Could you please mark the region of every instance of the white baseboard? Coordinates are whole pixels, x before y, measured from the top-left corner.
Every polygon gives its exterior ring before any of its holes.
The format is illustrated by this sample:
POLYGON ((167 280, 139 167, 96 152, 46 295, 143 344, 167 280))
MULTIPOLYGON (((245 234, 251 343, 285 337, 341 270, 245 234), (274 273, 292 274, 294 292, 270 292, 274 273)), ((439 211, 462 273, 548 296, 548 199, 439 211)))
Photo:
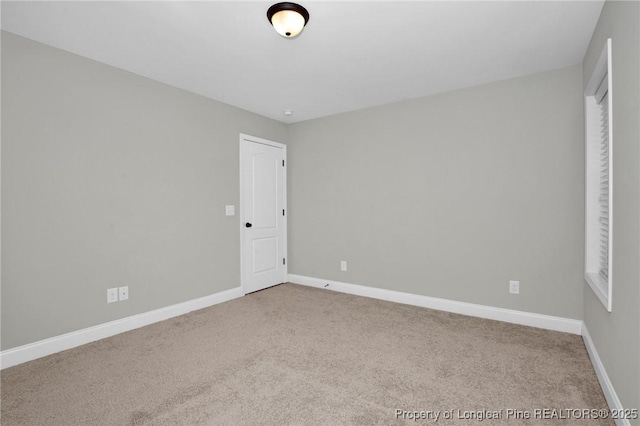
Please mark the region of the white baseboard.
POLYGON ((488 306, 431 297, 359 285, 292 274, 288 274, 288 281, 293 283, 320 288, 361 296, 444 311, 471 316, 495 320, 580 335, 582 331, 582 321, 578 320, 488 306))
MULTIPOLYGON (((582 336, 588 353, 609 407, 612 410, 622 410, 623 406, 616 393, 612 383, 598 354, 596 348, 585 324, 583 324, 582 331, 582 336)), ((615 421, 617 426, 630 426, 631 424, 628 419, 616 419, 615 421)))
POLYGON ((19 364, 108 337, 158 322, 221 303, 240 297, 244 295, 241 287, 236 287, 228 290, 147 312, 108 322, 103 324, 68 333, 29 344, 10 349, 0 352, 0 370, 19 364))

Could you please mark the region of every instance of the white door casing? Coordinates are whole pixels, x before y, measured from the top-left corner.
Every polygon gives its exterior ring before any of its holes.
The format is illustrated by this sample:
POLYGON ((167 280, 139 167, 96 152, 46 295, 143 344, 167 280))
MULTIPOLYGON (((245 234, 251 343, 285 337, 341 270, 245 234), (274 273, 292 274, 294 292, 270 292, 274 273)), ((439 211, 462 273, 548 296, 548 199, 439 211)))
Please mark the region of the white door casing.
POLYGON ((245 294, 263 289, 286 281, 287 271, 286 259, 287 251, 286 241, 287 237, 286 202, 286 145, 247 135, 240 134, 240 218, 241 250, 241 283, 245 294))

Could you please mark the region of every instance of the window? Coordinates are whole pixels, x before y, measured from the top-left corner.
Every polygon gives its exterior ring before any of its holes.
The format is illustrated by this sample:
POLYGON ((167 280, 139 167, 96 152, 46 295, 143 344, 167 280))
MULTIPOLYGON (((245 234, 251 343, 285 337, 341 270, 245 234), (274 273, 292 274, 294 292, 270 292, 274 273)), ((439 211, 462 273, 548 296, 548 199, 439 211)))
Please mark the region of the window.
POLYGON ((612 104, 611 39, 608 39, 585 89, 585 151, 586 155, 585 232, 585 279, 610 313, 612 308, 612 214, 612 104))

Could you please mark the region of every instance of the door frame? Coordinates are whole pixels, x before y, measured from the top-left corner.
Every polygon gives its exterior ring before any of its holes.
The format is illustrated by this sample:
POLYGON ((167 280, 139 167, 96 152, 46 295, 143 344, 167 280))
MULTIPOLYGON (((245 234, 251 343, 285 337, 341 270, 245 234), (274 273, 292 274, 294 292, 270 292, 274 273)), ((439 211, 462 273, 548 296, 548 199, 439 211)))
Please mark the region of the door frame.
POLYGON ((241 133, 240 132, 239 139, 239 209, 238 220, 240 244, 240 275, 241 287, 244 295, 247 295, 246 283, 246 279, 244 271, 244 233, 246 230, 244 224, 243 187, 244 181, 242 164, 245 153, 244 147, 246 143, 256 143, 270 146, 282 149, 284 163, 283 172, 283 206, 285 213, 283 223, 283 241, 281 242, 283 249, 283 254, 286 260, 284 265, 282 281, 287 282, 289 264, 288 259, 288 246, 287 242, 288 238, 288 219, 287 190, 287 154, 286 145, 281 143, 241 133))

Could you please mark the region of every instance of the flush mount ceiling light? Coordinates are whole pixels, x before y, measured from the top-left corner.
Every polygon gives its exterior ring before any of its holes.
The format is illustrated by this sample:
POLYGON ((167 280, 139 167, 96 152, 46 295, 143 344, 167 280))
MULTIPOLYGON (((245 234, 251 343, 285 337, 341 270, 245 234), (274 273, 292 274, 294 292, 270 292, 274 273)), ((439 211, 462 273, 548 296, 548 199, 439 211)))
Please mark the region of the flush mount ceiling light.
POLYGON ((270 22, 278 33, 284 37, 289 38, 296 37, 303 29, 306 24, 309 20, 309 13, 305 8, 295 3, 288 2, 276 3, 268 9, 267 16, 270 22))

